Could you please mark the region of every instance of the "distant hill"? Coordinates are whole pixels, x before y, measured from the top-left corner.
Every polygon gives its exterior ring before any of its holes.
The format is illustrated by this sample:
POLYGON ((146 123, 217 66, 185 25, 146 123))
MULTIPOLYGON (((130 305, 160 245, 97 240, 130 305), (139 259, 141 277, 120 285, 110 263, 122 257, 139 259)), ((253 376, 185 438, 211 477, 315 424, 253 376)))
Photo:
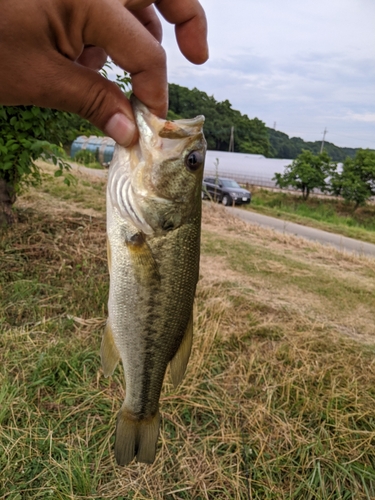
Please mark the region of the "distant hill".
MULTIPOLYGON (((316 154, 320 153, 321 141, 307 142, 300 138, 296 137, 291 138, 285 133, 269 128, 258 118, 249 118, 246 114, 242 115, 240 111, 232 109, 231 103, 227 100, 220 102, 216 101, 213 97, 195 88, 191 90, 176 84, 169 84, 169 119, 188 118, 204 113, 206 120, 204 129, 209 150, 228 151, 231 137, 231 128, 234 127, 234 152, 261 154, 269 158, 294 159, 305 149, 309 150, 316 154)), ((325 142, 324 149, 334 161, 344 161, 346 157, 354 157, 358 149, 339 147, 329 142, 325 142)))
MULTIPOLYGON (((289 138, 287 134, 267 127, 270 144, 270 151, 271 157, 294 159, 301 153, 303 149, 309 150, 315 154, 320 153, 321 141, 307 142, 298 137, 289 138)), ((332 160, 340 162, 344 161, 346 157, 354 157, 356 153, 357 149, 353 148, 339 147, 329 142, 325 141, 324 146, 324 150, 328 153, 332 160)))
POLYGON ((261 154, 265 156, 270 156, 270 145, 269 136, 265 124, 257 118, 250 119, 247 115, 243 115, 237 110, 232 109, 231 103, 227 100, 220 102, 216 101, 213 97, 195 88, 191 90, 187 88, 174 84, 169 84, 169 113, 168 117, 171 119, 184 118, 190 118, 201 114, 205 115, 206 120, 204 127, 205 136, 210 150, 229 151, 232 127, 234 127, 234 151, 253 154, 261 154))

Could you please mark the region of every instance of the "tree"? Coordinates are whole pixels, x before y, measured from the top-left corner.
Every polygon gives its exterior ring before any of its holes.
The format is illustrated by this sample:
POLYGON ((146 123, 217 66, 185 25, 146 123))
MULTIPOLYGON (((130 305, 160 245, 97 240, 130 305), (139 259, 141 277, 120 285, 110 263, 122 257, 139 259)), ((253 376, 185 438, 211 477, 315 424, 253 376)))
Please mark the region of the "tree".
POLYGON ((231 134, 231 128, 234 127, 234 150, 237 152, 261 154, 269 157, 270 147, 266 126, 262 121, 256 118, 250 119, 247 115, 243 115, 237 110, 232 109, 231 103, 227 100, 220 102, 216 101, 213 96, 209 96, 205 93, 195 88, 191 90, 187 88, 174 84, 169 84, 169 101, 170 117, 178 116, 184 118, 190 118, 195 115, 203 114, 206 119, 204 129, 205 136, 207 141, 208 149, 215 150, 228 151, 231 134))
MULTIPOLYGON (((15 218, 12 207, 22 187, 32 184, 38 184, 41 180, 40 170, 34 161, 43 155, 52 160, 57 167, 55 175, 60 176, 70 168, 63 158, 60 138, 64 125, 64 113, 56 111, 30 106, 0 106, 0 225, 12 224, 15 218)), ((64 178, 65 183, 70 183, 69 175, 64 178)))
POLYGON ((326 152, 316 155, 305 149, 292 163, 285 168, 284 174, 276 173, 273 179, 280 188, 291 187, 297 190, 301 190, 303 198, 306 200, 313 189, 318 189, 323 192, 328 190, 328 184, 326 180, 336 170, 336 164, 332 162, 330 158, 326 152))
MULTIPOLYGON (((271 156, 277 158, 283 158, 296 159, 299 154, 301 154, 302 150, 309 150, 315 155, 319 154, 321 147, 321 141, 307 142, 298 137, 289 138, 288 135, 275 129, 267 128, 271 148, 270 150, 271 156)), ((325 140, 324 149, 333 161, 343 162, 348 156, 354 158, 357 150, 353 148, 349 148, 339 147, 325 140)))
MULTIPOLYGON (((0 106, 0 226, 11 224, 16 219, 12 208, 17 196, 25 186, 41 183, 41 177, 39 168, 34 161, 42 156, 47 159, 51 159, 57 167, 55 176, 64 176, 64 182, 69 184, 72 178, 68 172, 70 168, 69 164, 64 160, 64 153, 63 146, 67 146, 79 135, 103 135, 103 133, 89 122, 75 114, 31 106, 0 106)), ((116 82, 123 91, 127 91, 130 84, 130 77, 124 72, 116 76, 116 82)), ((102 71, 103 76, 107 76, 106 68, 111 68, 110 61, 102 71)))
POLYGON ((346 201, 354 203, 354 210, 363 205, 373 196, 375 196, 375 151, 368 150, 358 150, 354 159, 349 157, 345 160, 341 172, 336 172, 332 177, 330 190, 333 194, 342 196, 346 201))

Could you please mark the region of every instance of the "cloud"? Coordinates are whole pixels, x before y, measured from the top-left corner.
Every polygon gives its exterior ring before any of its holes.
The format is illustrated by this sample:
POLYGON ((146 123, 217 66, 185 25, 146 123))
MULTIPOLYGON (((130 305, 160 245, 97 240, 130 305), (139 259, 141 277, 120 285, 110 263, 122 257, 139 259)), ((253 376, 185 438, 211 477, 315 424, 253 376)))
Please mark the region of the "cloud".
POLYGON ((325 127, 329 130, 329 140, 341 146, 375 148, 375 131, 373 118, 375 111, 375 31, 372 23, 375 18, 375 2, 371 0, 316 0, 312 2, 302 2, 298 0, 264 0, 260 1, 236 0, 235 8, 230 8, 227 2, 216 0, 201 0, 206 10, 209 24, 210 60, 205 65, 196 67, 187 62, 179 52, 171 27, 166 25, 165 42, 169 64, 168 73, 169 81, 192 88, 196 87, 219 100, 228 99, 235 108, 251 117, 256 116, 272 128, 276 121, 278 129, 290 135, 299 136, 307 140, 319 140, 325 127))
POLYGON ((353 113, 349 115, 349 119, 362 122, 373 123, 375 124, 375 113, 365 113, 361 114, 355 113, 353 113))

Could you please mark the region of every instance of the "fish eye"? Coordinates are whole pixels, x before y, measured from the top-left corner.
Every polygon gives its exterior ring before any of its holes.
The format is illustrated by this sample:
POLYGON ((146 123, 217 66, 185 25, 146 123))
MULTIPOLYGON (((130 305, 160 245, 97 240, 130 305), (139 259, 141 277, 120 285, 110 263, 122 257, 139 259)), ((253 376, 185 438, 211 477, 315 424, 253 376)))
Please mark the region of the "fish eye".
POLYGON ((190 171, 196 171, 199 169, 203 162, 203 156, 201 152, 199 151, 192 151, 187 155, 185 159, 185 163, 187 167, 190 171))

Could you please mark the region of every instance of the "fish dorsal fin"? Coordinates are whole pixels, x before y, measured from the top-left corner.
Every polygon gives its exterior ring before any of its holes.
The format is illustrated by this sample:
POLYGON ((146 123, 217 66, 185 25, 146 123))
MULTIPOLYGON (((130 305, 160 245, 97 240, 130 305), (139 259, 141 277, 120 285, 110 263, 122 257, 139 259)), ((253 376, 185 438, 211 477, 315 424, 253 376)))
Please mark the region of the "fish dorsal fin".
POLYGON ((177 387, 181 382, 184 376, 190 355, 192 347, 193 331, 193 312, 192 312, 182 341, 177 352, 173 358, 170 363, 171 376, 174 387, 177 387))
POLYGON ((112 330, 109 321, 107 322, 102 339, 100 354, 101 354, 101 362, 103 371, 105 377, 112 375, 120 358, 119 352, 114 340, 112 330))

